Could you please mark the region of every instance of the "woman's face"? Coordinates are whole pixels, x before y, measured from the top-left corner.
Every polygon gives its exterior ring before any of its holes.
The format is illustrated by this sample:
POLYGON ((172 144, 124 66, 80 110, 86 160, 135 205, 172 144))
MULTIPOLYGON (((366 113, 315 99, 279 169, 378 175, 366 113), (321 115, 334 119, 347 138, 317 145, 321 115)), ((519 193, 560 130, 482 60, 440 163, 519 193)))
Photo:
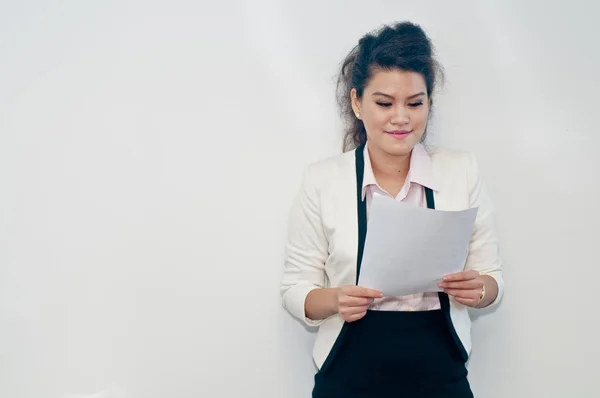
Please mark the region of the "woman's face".
POLYGON ((374 74, 365 88, 361 99, 357 98, 355 88, 351 93, 352 104, 354 111, 364 123, 370 150, 380 151, 393 156, 404 156, 410 154, 415 144, 419 142, 426 129, 430 108, 430 101, 427 95, 426 82, 420 73, 397 70, 378 70, 374 74))

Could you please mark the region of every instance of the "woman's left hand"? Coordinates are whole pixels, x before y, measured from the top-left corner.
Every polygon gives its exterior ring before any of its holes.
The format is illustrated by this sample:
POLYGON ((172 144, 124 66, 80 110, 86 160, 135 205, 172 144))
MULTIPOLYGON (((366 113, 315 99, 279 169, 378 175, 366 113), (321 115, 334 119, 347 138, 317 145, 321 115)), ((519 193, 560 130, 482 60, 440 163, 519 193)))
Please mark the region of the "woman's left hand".
POLYGON ((448 275, 443 278, 443 282, 439 283, 439 287, 443 289, 446 294, 454 297, 456 301, 466 306, 475 307, 480 303, 480 298, 485 284, 484 280, 478 271, 471 270, 470 270, 448 275))

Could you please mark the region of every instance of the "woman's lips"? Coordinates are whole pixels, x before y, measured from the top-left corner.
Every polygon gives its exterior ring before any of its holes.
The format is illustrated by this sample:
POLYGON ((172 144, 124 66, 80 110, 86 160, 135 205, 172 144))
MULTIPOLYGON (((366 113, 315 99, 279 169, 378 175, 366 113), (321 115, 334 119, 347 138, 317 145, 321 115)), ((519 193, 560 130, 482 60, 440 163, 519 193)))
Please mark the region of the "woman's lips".
POLYGON ((387 134, 395 138, 399 138, 400 139, 404 138, 410 134, 411 132, 412 131, 402 130, 396 130, 392 131, 386 131, 386 135, 387 134))

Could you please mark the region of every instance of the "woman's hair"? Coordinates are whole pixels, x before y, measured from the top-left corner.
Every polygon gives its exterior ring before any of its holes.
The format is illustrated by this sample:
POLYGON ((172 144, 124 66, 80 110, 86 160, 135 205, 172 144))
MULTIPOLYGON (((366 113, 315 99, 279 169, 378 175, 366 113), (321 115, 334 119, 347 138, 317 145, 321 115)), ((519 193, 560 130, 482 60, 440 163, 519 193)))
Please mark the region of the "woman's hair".
POLYGON ((419 25, 409 22, 400 22, 392 25, 387 25, 374 32, 369 33, 363 36, 342 62, 337 81, 337 100, 345 126, 343 149, 347 151, 365 143, 367 138, 363 122, 355 117, 352 107, 350 93, 355 88, 358 99, 362 98, 363 92, 373 74, 379 70, 396 70, 416 72, 421 74, 426 82, 427 94, 430 101, 437 81, 443 79, 443 70, 441 65, 435 60, 433 44, 419 25))

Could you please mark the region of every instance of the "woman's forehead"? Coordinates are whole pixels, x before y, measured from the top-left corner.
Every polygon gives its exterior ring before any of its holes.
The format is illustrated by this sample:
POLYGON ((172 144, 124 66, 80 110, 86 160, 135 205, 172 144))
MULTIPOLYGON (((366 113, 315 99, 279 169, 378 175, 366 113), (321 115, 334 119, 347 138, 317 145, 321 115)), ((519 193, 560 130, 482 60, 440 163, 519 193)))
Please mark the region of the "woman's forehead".
POLYGON ((365 90, 365 91, 371 94, 379 93, 391 96, 404 95, 409 96, 414 95, 420 92, 427 92, 425 80, 420 73, 410 71, 392 70, 378 70, 373 73, 365 90))

